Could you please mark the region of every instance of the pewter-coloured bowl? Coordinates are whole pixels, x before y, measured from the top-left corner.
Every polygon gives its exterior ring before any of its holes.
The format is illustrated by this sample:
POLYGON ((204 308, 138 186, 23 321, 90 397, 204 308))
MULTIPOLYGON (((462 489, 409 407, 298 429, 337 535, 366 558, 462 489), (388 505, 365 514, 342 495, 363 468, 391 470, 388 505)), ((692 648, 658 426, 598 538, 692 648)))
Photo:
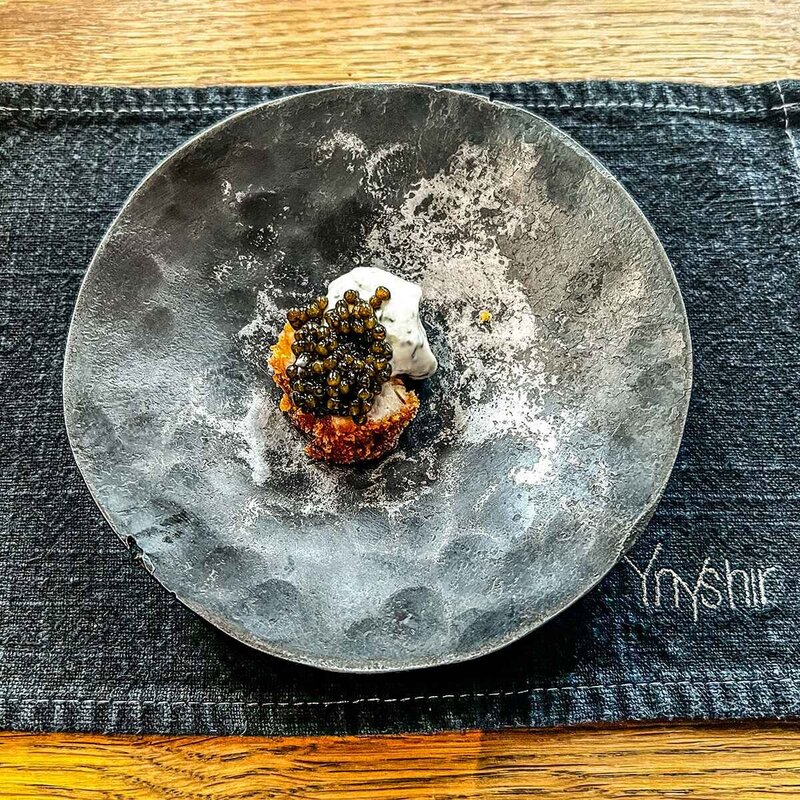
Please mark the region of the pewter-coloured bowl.
POLYGON ((614 565, 649 518, 665 486, 681 440, 691 385, 691 350, 685 310, 669 261, 650 226, 625 190, 591 155, 549 123, 525 111, 462 92, 402 85, 340 88, 301 94, 240 112, 192 139, 158 166, 132 194, 97 250, 78 298, 67 347, 64 372, 65 416, 75 458, 99 507, 122 540, 141 549, 143 562, 158 580, 190 608, 237 639, 276 656, 335 670, 390 671, 462 661, 496 649, 537 628, 587 591, 614 565), (417 386, 423 407, 395 453, 376 464, 335 468, 306 460, 300 437, 282 417, 265 361, 288 307, 305 301, 354 264, 377 265, 423 285, 423 320, 441 366, 435 377, 417 386))

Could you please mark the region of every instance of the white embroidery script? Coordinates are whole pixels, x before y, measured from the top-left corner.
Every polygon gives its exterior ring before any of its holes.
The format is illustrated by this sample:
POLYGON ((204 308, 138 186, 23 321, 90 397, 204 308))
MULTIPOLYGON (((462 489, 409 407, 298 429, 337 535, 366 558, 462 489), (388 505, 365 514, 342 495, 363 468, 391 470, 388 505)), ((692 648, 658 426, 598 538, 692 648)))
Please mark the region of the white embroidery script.
POLYGON ((707 556, 696 575, 684 569, 680 572, 659 563, 664 546, 658 542, 646 564, 637 564, 625 555, 624 560, 639 579, 642 604, 645 608, 687 610, 696 623, 703 611, 714 611, 722 608, 755 610, 777 604, 782 588, 781 573, 785 572, 781 565, 738 564, 732 563, 726 558, 715 560, 707 556))

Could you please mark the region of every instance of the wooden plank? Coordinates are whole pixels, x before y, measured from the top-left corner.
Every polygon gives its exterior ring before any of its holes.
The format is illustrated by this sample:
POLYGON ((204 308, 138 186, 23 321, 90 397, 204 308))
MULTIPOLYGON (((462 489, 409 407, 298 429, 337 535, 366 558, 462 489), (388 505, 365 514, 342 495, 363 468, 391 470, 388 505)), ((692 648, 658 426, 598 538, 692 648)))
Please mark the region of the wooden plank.
POLYGON ((296 797, 306 800, 417 800, 484 800, 503 797, 533 797, 543 800, 573 798, 736 798, 740 800, 762 800, 766 797, 800 797, 800 728, 775 726, 655 727, 521 731, 365 738, 143 738, 64 734, 54 735, 8 734, 0 735, 0 796, 8 800, 128 798, 135 800, 296 797))
POLYGON ((768 80, 800 74, 800 8, 795 0, 697 0, 692 3, 645 0, 503 0, 251 0, 91 0, 5 0, 0 3, 0 80, 160 85, 234 83, 300 83, 397 80, 432 81, 611 78, 693 80, 716 83, 768 80))

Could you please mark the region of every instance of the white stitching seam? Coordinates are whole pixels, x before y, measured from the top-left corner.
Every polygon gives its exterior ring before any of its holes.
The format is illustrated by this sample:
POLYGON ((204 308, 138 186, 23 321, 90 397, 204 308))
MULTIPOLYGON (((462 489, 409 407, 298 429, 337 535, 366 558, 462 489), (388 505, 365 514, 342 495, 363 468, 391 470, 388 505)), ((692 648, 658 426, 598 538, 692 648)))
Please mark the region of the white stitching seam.
POLYGON ((781 98, 784 121, 784 127, 787 138, 788 137, 795 162, 800 172, 800 155, 795 141, 791 133, 788 109, 800 104, 796 103, 791 104, 787 104, 785 98, 782 86, 780 81, 776 79, 775 83, 781 98))
POLYGON ((219 105, 215 106, 148 106, 113 108, 94 108, 39 106, 0 106, 0 112, 37 112, 67 114, 105 115, 114 115, 130 113, 187 113, 192 114, 212 112, 235 112, 248 107, 248 105, 219 105))
POLYGON ((165 701, 132 699, 128 700, 119 700, 84 698, 26 698, 0 697, 0 703, 9 703, 35 705, 42 704, 131 705, 141 708, 148 706, 229 707, 242 708, 297 707, 356 705, 367 703, 401 703, 405 702, 503 697, 599 690, 680 687, 727 687, 787 684, 794 686, 800 683, 800 679, 782 678, 774 679, 729 680, 719 681, 659 681, 588 685, 571 685, 555 687, 527 688, 518 690, 432 695, 423 695, 389 698, 374 697, 323 701, 278 701, 256 702, 232 701, 165 701))
MULTIPOLYGON (((235 105, 192 106, 149 106, 114 108, 95 108, 40 106, 0 106, 0 112, 11 113, 28 113, 32 112, 87 115, 111 115, 153 113, 159 114, 176 113, 196 114, 224 112, 233 112, 243 110, 260 101, 254 100, 253 104, 235 105)), ((671 112, 704 113, 726 115, 760 114, 783 111, 785 116, 787 109, 797 107, 800 103, 792 103, 786 104, 785 99, 781 105, 760 108, 754 107, 735 109, 718 109, 693 105, 647 104, 634 102, 628 103, 620 102, 576 104, 536 103, 526 103, 530 108, 561 110, 603 109, 620 108, 671 112)), ((496 98, 508 97, 525 103, 525 98, 507 95, 491 94, 496 98)))

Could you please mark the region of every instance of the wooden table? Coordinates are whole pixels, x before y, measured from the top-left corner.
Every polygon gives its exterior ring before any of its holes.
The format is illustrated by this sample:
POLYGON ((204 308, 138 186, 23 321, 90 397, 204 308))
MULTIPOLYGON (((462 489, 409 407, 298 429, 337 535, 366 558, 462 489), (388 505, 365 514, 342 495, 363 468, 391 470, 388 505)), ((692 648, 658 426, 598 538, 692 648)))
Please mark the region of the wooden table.
MULTIPOLYGON (((660 0, 504 0, 149 0, 0 0, 0 80, 150 85, 237 83, 310 83, 389 80, 434 81, 602 78, 739 82, 800 77, 800 6, 793 0, 660 0)), ((800 797, 800 728, 773 724, 723 726, 658 726, 350 739, 300 739, 125 737, 0 734, 0 798, 264 798, 268 797, 396 799, 520 797, 555 798, 665 797, 728 798, 800 797)))

